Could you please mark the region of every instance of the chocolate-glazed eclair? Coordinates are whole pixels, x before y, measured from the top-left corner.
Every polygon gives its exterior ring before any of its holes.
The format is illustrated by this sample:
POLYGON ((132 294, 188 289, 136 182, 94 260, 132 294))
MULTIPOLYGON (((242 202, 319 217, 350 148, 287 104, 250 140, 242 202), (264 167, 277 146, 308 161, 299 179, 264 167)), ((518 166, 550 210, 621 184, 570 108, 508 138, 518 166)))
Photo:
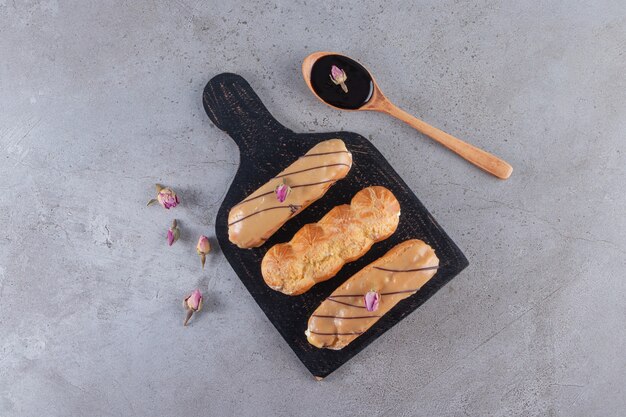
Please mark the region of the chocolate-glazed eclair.
POLYGON ((305 333, 309 342, 316 347, 337 350, 341 349, 365 332, 400 301, 414 294, 428 281, 434 276, 439 266, 439 260, 431 247, 422 241, 414 239, 406 241, 397 245, 380 258, 367 266, 347 280, 319 305, 308 321, 308 327, 305 333))
POLYGON ((251 248, 260 246, 285 223, 315 201, 322 197, 331 185, 346 176, 352 165, 352 155, 347 149, 343 141, 339 139, 331 139, 319 143, 288 167, 231 209, 228 218, 229 240, 241 248, 251 248))
POLYGON ((400 206, 392 192, 382 186, 372 186, 359 191, 352 199, 350 205, 341 205, 333 208, 317 223, 304 225, 289 242, 275 245, 264 256, 261 266, 262 275, 266 283, 273 289, 288 295, 302 294, 317 283, 331 278, 347 263, 359 258, 369 250, 374 243, 386 239, 394 233, 399 222, 400 206))

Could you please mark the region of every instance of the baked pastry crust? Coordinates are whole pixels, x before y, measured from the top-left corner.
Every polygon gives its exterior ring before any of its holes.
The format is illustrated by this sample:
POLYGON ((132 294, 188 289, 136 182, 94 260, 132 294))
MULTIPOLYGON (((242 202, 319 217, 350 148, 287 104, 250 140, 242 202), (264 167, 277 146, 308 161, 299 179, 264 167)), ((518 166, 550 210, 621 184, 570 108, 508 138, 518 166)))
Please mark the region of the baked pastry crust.
POLYGON ((292 164, 231 209, 228 218, 229 240, 241 248, 251 248, 260 246, 284 224, 326 193, 330 186, 347 175, 352 165, 352 155, 347 149, 343 141, 339 139, 331 139, 319 143, 292 164), (274 192, 277 186, 284 183, 291 187, 291 191, 283 203, 278 200, 274 192))
POLYGON ((372 186, 359 191, 352 199, 350 205, 340 205, 329 211, 319 222, 303 226, 289 242, 273 246, 264 256, 261 267, 263 277, 268 286, 287 295, 297 295, 305 292, 317 283, 332 278, 347 263, 359 258, 369 250, 374 243, 385 239, 395 232, 399 221, 400 209, 399 203, 391 191, 381 186, 372 186))
POLYGON ((330 295, 314 312, 308 322, 308 327, 305 333, 309 342, 316 347, 340 350, 365 332, 400 301, 414 294, 436 274, 439 264, 439 260, 430 246, 420 240, 415 239, 406 241, 397 245, 380 258, 367 266, 347 280, 330 295), (378 293, 379 297, 378 307, 373 311, 368 311, 365 305, 364 295, 371 291, 378 293))

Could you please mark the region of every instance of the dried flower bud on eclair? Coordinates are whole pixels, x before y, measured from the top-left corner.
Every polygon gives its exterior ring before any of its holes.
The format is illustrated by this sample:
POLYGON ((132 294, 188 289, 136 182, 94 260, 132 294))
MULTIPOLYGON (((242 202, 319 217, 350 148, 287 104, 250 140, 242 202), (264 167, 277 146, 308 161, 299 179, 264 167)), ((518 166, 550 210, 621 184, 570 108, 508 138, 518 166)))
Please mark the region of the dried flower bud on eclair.
POLYGON ((364 305, 367 310, 368 311, 372 312, 377 310, 379 305, 380 297, 379 293, 375 291, 370 291, 365 294, 364 299, 364 305))
POLYGON ((278 185, 275 189, 275 191, 276 197, 279 202, 284 202, 291 191, 291 189, 284 181, 283 183, 278 185))

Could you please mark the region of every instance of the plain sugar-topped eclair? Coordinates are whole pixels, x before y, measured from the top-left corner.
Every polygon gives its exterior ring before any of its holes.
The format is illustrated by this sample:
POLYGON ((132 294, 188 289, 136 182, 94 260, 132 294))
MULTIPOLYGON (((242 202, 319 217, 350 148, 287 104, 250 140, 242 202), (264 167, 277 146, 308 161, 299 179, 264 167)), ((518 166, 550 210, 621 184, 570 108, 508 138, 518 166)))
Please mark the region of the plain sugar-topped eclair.
POLYGON ((331 185, 346 176, 352 166, 352 155, 347 149, 343 141, 339 139, 332 139, 318 143, 305 154, 230 210, 228 218, 228 226, 229 240, 240 248, 251 248, 260 246, 284 224, 293 217, 324 195, 331 185))
POLYGON ((382 257, 367 266, 347 280, 319 305, 308 321, 308 327, 305 333, 309 342, 316 347, 338 350, 343 348, 365 332, 400 301, 414 294, 435 275, 439 266, 439 260, 430 246, 420 240, 414 239, 400 243, 390 250, 382 257))

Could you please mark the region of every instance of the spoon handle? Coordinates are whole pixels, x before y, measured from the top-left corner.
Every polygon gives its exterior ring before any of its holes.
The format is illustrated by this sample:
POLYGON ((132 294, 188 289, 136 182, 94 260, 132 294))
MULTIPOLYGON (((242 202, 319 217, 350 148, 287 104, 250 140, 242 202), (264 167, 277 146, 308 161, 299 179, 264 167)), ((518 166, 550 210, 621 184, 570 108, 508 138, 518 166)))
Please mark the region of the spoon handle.
POLYGON ((406 123, 422 133, 428 136, 480 168, 501 179, 505 179, 509 178, 513 170, 512 166, 503 160, 485 151, 467 143, 439 129, 432 126, 413 116, 392 104, 388 102, 380 110, 406 123))

